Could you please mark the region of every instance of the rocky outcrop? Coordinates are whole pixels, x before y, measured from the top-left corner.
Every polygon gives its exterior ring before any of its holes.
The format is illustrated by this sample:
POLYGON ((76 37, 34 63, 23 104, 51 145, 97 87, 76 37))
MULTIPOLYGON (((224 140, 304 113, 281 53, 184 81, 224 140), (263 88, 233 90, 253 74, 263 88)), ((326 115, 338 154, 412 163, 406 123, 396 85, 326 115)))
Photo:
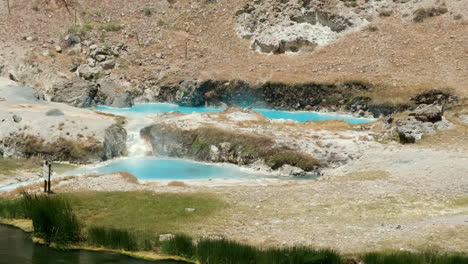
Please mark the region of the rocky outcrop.
POLYGON ((294 176, 300 176, 320 168, 320 162, 307 154, 296 151, 286 146, 279 146, 271 139, 267 137, 248 133, 243 133, 211 127, 201 127, 196 129, 186 130, 168 125, 162 124, 156 124, 147 127, 141 130, 141 136, 146 140, 151 143, 154 153, 161 156, 180 157, 210 162, 226 162, 241 165, 251 165, 259 162, 263 162, 271 168, 275 170, 281 169, 281 172, 294 176))
POLYGON ((445 130, 451 128, 452 124, 447 120, 443 116, 443 107, 439 105, 431 105, 421 104, 407 117, 396 122, 396 131, 398 134, 401 142, 405 144, 408 143, 414 143, 419 140, 423 138, 423 136, 428 135, 434 134, 438 130, 445 130))
POLYGON ((127 137, 127 133, 125 129, 121 126, 117 125, 112 125, 105 130, 104 140, 103 145, 103 160, 106 160, 126 155, 127 153, 126 143, 127 137))
POLYGON ((423 122, 429 122, 434 123, 442 120, 443 114, 443 110, 442 106, 438 105, 431 105, 421 104, 416 108, 412 114, 409 115, 416 117, 414 118, 417 120, 423 122))
POLYGON ((411 98, 411 101, 418 105, 423 104, 432 105, 430 104, 439 105, 443 105, 455 103, 458 101, 458 97, 448 92, 440 90, 435 89, 433 90, 427 91, 419 94, 411 98))
POLYGON ((410 109, 411 105, 407 104, 397 105, 385 105, 373 103, 370 97, 355 96, 372 89, 372 85, 364 82, 353 81, 338 83, 306 83, 302 84, 266 83, 254 85, 239 80, 227 81, 219 81, 209 80, 207 81, 185 81, 173 86, 162 86, 152 91, 152 100, 164 102, 170 102, 186 106, 231 106, 254 107, 293 110, 314 110, 349 111, 366 115, 370 112, 376 117, 410 109))
POLYGON ((399 136, 401 142, 405 144, 408 143, 414 143, 419 140, 425 135, 429 135, 434 133, 435 131, 433 124, 429 122, 424 122, 418 121, 415 117, 411 116, 397 121, 396 130, 399 136))
POLYGON ((5 101, 18 102, 24 102, 39 103, 45 100, 43 93, 33 88, 29 87, 25 87, 17 86, 16 83, 0 77, 0 98, 5 101))
POLYGON ((250 1, 240 10, 236 14, 237 23, 236 30, 240 37, 251 39, 251 49, 266 53, 275 53, 296 52, 306 47, 322 46, 330 43, 338 39, 347 29, 351 29, 359 26, 365 23, 365 19, 343 6, 339 8, 328 8, 318 1, 291 1, 269 0, 261 0, 257 1, 250 1))

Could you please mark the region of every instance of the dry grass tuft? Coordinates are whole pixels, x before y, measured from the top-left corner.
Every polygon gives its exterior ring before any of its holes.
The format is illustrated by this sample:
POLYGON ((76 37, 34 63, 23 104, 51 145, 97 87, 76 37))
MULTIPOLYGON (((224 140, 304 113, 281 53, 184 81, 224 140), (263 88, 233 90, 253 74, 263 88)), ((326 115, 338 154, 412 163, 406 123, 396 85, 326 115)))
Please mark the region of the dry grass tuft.
POLYGON ((124 180, 129 183, 134 184, 139 184, 139 182, 137 178, 137 177, 132 174, 128 172, 119 172, 119 173, 124 180))
POLYGON ((172 181, 168 183, 167 186, 174 187, 183 187, 185 188, 190 186, 185 183, 180 181, 172 181))

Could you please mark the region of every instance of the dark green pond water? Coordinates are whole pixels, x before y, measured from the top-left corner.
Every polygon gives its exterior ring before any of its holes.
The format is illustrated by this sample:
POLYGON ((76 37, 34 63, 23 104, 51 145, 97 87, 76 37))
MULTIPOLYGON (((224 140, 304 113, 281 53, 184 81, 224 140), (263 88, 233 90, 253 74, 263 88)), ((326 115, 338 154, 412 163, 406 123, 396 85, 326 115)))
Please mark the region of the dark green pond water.
POLYGON ((111 252, 98 252, 83 250, 56 250, 43 245, 39 245, 32 242, 30 234, 26 233, 19 229, 10 226, 0 225, 0 264, 99 264, 157 264, 176 264, 184 262, 168 261, 148 261, 129 257, 129 256, 111 252))

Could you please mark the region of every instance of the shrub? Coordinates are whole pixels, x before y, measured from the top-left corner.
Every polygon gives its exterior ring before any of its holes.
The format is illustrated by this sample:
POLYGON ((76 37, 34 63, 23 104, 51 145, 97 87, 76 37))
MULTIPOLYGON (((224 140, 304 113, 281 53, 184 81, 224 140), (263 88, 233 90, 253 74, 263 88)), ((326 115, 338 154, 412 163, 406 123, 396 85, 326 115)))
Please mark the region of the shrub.
POLYGON ((197 243, 196 259, 200 262, 204 264, 254 264, 257 252, 256 248, 251 246, 245 245, 232 241, 224 239, 202 239, 197 243))
POLYGON ((422 22, 426 19, 430 17, 432 17, 439 16, 448 12, 448 9, 444 6, 438 6, 440 7, 420 8, 414 11, 413 16, 414 14, 413 21, 418 23, 422 22))
POLYGON ((146 16, 151 16, 152 14, 152 9, 149 7, 145 7, 144 6, 143 11, 146 16))
POLYGON ((74 214, 68 201, 59 196, 33 195, 23 193, 22 201, 21 201, 26 217, 32 219, 34 231, 35 235, 44 239, 48 243, 67 244, 78 241, 80 238, 80 231, 81 227, 75 214, 74 214))
POLYGON ((374 252, 363 255, 363 260, 365 264, 428 264, 451 264, 468 263, 468 255, 460 253, 448 253, 440 254, 437 252, 424 252, 418 253, 403 251, 397 251, 393 252, 374 252))
POLYGON ((128 231, 114 228, 94 227, 88 228, 88 235, 87 237, 88 241, 91 245, 100 246, 106 247, 114 249, 121 249, 130 251, 138 249, 137 241, 135 236, 128 231))
POLYGON ((168 240, 164 241, 161 242, 160 247, 162 253, 169 255, 175 255, 190 258, 194 257, 195 253, 195 247, 193 243, 192 238, 186 235, 181 234, 177 234, 172 238, 168 240))
POLYGON ((121 25, 114 22, 110 22, 108 23, 104 23, 99 25, 99 29, 105 31, 109 32, 113 32, 120 31, 122 27, 121 26, 121 25))
POLYGON ((281 167, 286 164, 293 166, 298 167, 306 171, 310 171, 320 165, 319 161, 315 159, 310 155, 294 151, 285 151, 279 152, 274 154, 266 160, 266 164, 272 168, 277 169, 281 167))
POLYGON ((81 37, 85 37, 93 28, 93 24, 90 22, 84 22, 83 24, 77 25, 71 25, 68 30, 68 33, 77 35, 81 37))
POLYGON ((274 248, 268 249, 260 253, 258 257, 256 263, 261 264, 316 264, 339 264, 343 263, 343 262, 339 254, 331 250, 326 249, 322 250, 316 250, 311 248, 303 247, 292 247, 288 248, 284 248, 280 249, 274 248))

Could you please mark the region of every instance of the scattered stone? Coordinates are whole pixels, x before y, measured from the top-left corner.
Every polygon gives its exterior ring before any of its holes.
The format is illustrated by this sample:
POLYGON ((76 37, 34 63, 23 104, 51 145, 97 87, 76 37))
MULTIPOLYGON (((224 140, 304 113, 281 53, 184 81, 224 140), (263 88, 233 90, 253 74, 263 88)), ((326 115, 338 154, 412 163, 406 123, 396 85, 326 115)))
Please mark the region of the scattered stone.
POLYGON ((46 116, 62 116, 64 115, 63 111, 62 111, 59 109, 52 109, 46 112, 46 116))
POLYGON ((306 175, 306 172, 300 168, 286 164, 279 168, 278 171, 282 176, 285 176, 302 177, 306 175))
POLYGON ((436 129, 442 131, 447 130, 453 127, 455 125, 446 119, 447 118, 442 117, 442 120, 434 124, 436 129))
POLYGON ((75 45, 71 48, 69 49, 67 54, 71 56, 74 55, 80 54, 82 52, 82 48, 81 44, 76 44, 78 45, 75 45))
POLYGON ((188 212, 193 212, 197 209, 191 208, 185 208, 185 211, 188 212))
POLYGON ((12 71, 11 70, 8 74, 10 80, 17 82, 18 82, 18 79, 16 73, 12 71))
POLYGON ((115 61, 113 60, 107 60, 103 62, 102 61, 101 65, 104 70, 108 70, 113 69, 116 65, 115 61))
POLYGON ((71 63, 73 64, 69 64, 68 68, 70 72, 76 72, 77 68, 78 70, 79 64, 75 63, 71 63))
POLYGON ((102 55, 100 54, 95 56, 96 61, 101 62, 105 61, 107 57, 106 55, 102 55))
POLYGON ((22 121, 22 117, 19 116, 15 114, 14 113, 13 117, 12 117, 14 122, 18 123, 22 121))
POLYGON ((95 60, 92 58, 88 58, 86 61, 88 66, 89 65, 91 67, 95 67, 96 65, 96 60, 95 60))
POLYGON ((77 44, 80 44, 81 42, 81 40, 79 36, 74 34, 67 34, 69 35, 65 36, 65 39, 64 39, 69 47, 73 46, 77 44))
POLYGON ((102 70, 98 67, 92 67, 86 64, 85 64, 78 66, 76 73, 77 71, 78 76, 86 80, 88 80, 97 79, 101 71, 102 70))
POLYGON ((55 50, 57 53, 61 53, 62 52, 62 48, 58 45, 55 46, 55 50))
POLYGON ((458 119, 462 122, 466 124, 468 124, 468 114, 464 114, 459 116, 458 115, 458 119))

